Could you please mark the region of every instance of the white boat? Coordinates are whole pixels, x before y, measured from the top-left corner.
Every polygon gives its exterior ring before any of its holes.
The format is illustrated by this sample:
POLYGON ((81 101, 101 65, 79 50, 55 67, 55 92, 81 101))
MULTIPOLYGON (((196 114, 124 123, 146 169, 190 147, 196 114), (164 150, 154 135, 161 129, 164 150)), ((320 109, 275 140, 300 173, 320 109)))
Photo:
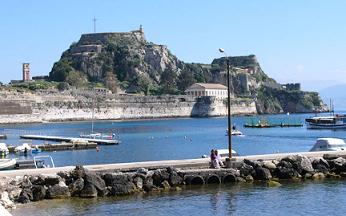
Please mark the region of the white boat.
MULTIPOLYGON (((243 136, 243 133, 241 131, 234 129, 236 130, 232 130, 231 135, 234 136, 243 136)), ((226 137, 228 134, 228 128, 226 131, 226 137)))
POLYGON ((113 132, 113 134, 95 133, 90 133, 92 134, 80 134, 80 138, 96 139, 107 139, 111 140, 116 138, 116 136, 113 132))
POLYGON ((13 169, 15 167, 16 163, 16 159, 0 159, 0 170, 13 169))
POLYGON ((336 138, 318 138, 315 144, 311 150, 309 151, 345 151, 346 149, 346 145, 344 141, 344 140, 336 138))
POLYGON ((308 129, 346 129, 346 115, 341 115, 335 114, 337 115, 323 116, 317 116, 305 119, 306 124, 308 129))
POLYGON ((31 146, 27 143, 23 143, 22 145, 15 147, 14 151, 18 154, 31 154, 31 150, 32 150, 31 146))
POLYGON ((0 143, 0 156, 5 156, 9 154, 9 149, 8 149, 6 144, 4 143, 0 143))

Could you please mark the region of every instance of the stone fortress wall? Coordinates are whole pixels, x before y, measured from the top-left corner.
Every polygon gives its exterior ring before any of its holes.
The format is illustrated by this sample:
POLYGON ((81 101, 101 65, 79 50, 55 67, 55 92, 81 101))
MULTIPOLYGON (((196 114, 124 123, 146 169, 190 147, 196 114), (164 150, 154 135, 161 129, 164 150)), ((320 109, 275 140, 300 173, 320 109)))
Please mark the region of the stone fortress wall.
MULTIPOLYGON (((227 112, 226 100, 214 97, 196 97, 183 95, 177 96, 135 96, 131 95, 121 96, 99 94, 96 96, 86 93, 83 95, 76 95, 69 93, 37 93, 33 94, 29 93, 18 93, 9 92, 0 94, 0 123, 20 123, 57 121, 90 120, 92 117, 92 110, 94 110, 94 117, 101 120, 112 119, 130 119, 153 118, 190 117, 226 116, 227 112)), ((232 99, 231 106, 232 114, 253 114, 257 113, 254 100, 236 99, 232 99)))

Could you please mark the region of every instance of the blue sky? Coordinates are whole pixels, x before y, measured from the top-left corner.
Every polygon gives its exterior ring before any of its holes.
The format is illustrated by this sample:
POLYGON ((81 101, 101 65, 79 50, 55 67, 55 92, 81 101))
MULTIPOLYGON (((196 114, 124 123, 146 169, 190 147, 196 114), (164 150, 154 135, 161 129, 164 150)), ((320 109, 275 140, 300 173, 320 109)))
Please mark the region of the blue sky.
POLYGON ((0 81, 7 83, 12 79, 21 79, 21 62, 30 62, 32 75, 44 75, 49 73, 54 62, 58 61, 63 51, 67 49, 72 42, 77 41, 82 33, 89 33, 93 31, 93 17, 97 17, 97 32, 122 32, 137 29, 141 23, 144 28, 147 40, 160 44, 166 44, 171 51, 180 59, 186 62, 210 63, 213 59, 219 57, 218 48, 223 47, 229 55, 244 55, 255 54, 265 72, 270 76, 282 83, 291 82, 301 82, 304 89, 311 90, 319 90, 327 86, 346 82, 345 40, 346 36, 346 15, 344 11, 346 7, 346 1, 302 0, 285 0, 281 1, 257 0, 217 0, 213 1, 195 0, 155 0, 138 1, 134 0, 119 1, 115 0, 92 1, 84 0, 61 0, 57 1, 37 0, 20 1, 16 0, 3 0, 0 7, 1 29, 0 70, 0 81))

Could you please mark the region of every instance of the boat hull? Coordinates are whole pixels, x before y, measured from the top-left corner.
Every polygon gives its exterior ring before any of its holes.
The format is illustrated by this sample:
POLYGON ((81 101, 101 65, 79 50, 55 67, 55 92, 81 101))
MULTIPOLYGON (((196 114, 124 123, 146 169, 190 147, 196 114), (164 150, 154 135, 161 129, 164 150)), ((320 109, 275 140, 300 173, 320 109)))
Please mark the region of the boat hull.
POLYGON ((4 159, 0 160, 0 170, 3 170, 14 169, 16 164, 16 160, 14 159, 4 159))
POLYGON ((308 125, 307 123, 307 128, 310 129, 346 129, 346 124, 337 124, 339 125, 333 124, 328 125, 324 124, 315 124, 309 123, 308 125))

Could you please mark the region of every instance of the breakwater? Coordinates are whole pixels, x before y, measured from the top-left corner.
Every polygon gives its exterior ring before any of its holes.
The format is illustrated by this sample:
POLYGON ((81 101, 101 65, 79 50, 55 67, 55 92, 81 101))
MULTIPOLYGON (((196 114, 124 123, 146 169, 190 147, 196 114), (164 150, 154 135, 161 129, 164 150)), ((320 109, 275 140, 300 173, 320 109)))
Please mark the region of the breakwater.
POLYGON ((1 204, 8 208, 14 207, 16 202, 25 203, 47 199, 58 199, 72 197, 78 197, 89 198, 101 196, 119 196, 137 193, 147 193, 177 190, 182 190, 185 185, 221 184, 228 183, 236 184, 245 182, 250 183, 263 182, 270 186, 280 186, 280 181, 285 181, 290 180, 299 181, 320 180, 325 178, 342 179, 346 177, 346 163, 345 154, 323 154, 323 158, 315 153, 307 154, 287 154, 283 158, 282 155, 267 155, 267 158, 262 159, 261 156, 243 157, 238 157, 233 163, 233 168, 210 169, 208 166, 209 159, 184 161, 150 162, 122 164, 114 166, 103 165, 91 166, 84 168, 82 166, 63 168, 58 172, 58 168, 50 169, 34 172, 15 171, 11 174, 18 174, 18 177, 10 177, 11 170, 1 173, 1 204), (146 164, 147 166, 139 167, 146 164))
MULTIPOLYGON (((0 123, 18 123, 41 122, 88 120, 92 119, 92 112, 94 112, 94 118, 99 120, 114 119, 130 119, 153 118, 188 117, 192 117, 223 116, 227 115, 227 108, 225 99, 207 96, 203 97, 186 96, 186 95, 173 96, 169 95, 165 96, 148 96, 100 94, 86 91, 68 92, 56 92, 51 92, 37 93, 20 92, 0 92, 0 123)), ((257 114, 255 101, 250 99, 232 99, 231 109, 233 114, 257 114)))

